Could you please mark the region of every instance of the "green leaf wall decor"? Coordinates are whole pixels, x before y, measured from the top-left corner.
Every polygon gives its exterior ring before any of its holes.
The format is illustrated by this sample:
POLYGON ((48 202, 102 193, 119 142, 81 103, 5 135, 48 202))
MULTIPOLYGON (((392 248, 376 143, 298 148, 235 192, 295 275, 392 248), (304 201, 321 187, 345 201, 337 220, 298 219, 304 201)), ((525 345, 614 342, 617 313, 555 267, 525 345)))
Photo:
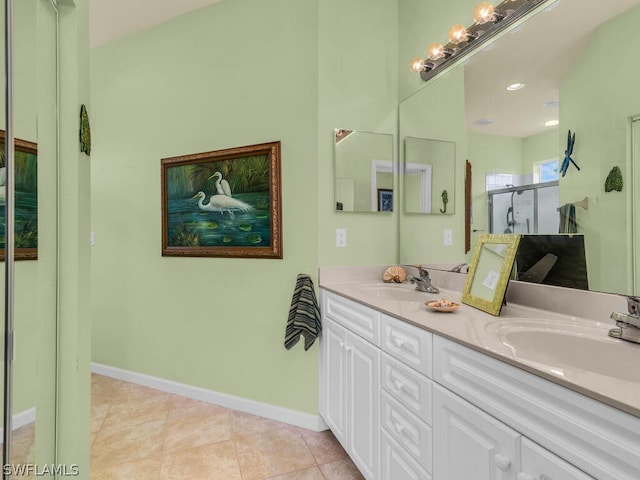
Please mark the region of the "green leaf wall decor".
POLYGON ((610 192, 614 190, 620 192, 622 191, 623 187, 623 180, 622 173, 619 167, 615 165, 609 173, 605 181, 605 192, 610 192))
POLYGON ((91 153, 91 135, 89 119, 85 104, 82 104, 80 111, 80 150, 88 155, 92 154, 91 153))

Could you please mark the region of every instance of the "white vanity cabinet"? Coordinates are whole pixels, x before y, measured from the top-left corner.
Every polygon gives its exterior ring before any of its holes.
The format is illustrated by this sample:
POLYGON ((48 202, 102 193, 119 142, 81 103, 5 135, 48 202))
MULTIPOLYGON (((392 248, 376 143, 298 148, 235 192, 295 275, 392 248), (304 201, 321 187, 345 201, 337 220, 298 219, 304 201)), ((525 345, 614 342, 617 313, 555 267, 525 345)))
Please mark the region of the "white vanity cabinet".
POLYGON ((594 480, 593 477, 587 475, 565 461, 526 438, 522 438, 522 473, 518 474, 517 480, 594 480))
POLYGON ((526 438, 507 426, 456 395, 439 386, 434 386, 434 456, 436 460, 434 468, 434 479, 452 480, 473 478, 479 480, 594 480, 565 461, 526 438))
POLYGON ((520 437, 518 433, 437 384, 434 388, 434 459, 434 480, 461 480, 465 479, 484 480, 517 480, 517 475, 520 464, 520 437))
POLYGON ((640 418, 629 414, 480 352, 354 301, 321 289, 323 328, 320 351, 321 415, 367 480, 640 480, 640 418))
POLYGON ((475 461, 477 470, 474 478, 491 478, 525 480, 640 480, 640 419, 568 389, 439 336, 434 336, 434 380, 438 385, 434 390, 434 480, 461 480, 468 477, 447 474, 449 468, 459 468, 459 463, 468 460, 466 450, 480 451, 484 445, 492 453, 485 457, 485 463, 475 461), (513 446, 504 447, 494 434, 498 431, 510 432, 516 443, 514 452, 513 446), (487 438, 481 437, 491 431, 487 438), (490 430, 487 421, 493 426, 490 430), (447 440, 451 443, 442 445, 447 440))
POLYGON ((431 333, 329 292, 322 290, 323 333, 321 343, 321 399, 320 403, 321 415, 361 472, 369 480, 387 479, 400 480, 431 480, 432 452, 432 385, 428 376, 432 370, 431 333))
POLYGON ((335 295, 324 292, 322 301, 324 316, 321 348, 323 385, 322 390, 321 413, 327 424, 348 453, 363 475, 369 480, 379 479, 379 429, 380 351, 378 346, 347 329, 355 324, 373 341, 377 341, 378 312, 335 295))

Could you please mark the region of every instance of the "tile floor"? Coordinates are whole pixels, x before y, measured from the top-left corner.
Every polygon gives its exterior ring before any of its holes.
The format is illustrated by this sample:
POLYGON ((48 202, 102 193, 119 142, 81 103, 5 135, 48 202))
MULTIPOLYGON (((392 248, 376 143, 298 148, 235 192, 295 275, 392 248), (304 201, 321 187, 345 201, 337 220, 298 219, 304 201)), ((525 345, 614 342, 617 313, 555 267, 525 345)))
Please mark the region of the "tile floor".
POLYGON ((99 375, 92 374, 91 480, 167 480, 172 479, 199 480, 359 480, 363 478, 332 434, 328 431, 318 433, 248 414, 99 375))

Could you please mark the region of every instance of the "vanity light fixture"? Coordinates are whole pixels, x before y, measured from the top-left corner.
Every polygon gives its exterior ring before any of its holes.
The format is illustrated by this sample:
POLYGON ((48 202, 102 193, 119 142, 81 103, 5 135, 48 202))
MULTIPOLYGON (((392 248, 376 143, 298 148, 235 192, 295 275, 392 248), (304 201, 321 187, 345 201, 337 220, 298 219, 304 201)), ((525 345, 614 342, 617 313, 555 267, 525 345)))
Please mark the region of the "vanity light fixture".
POLYGON ((559 125, 559 120, 553 119, 555 120, 550 120, 545 122, 544 125, 547 127, 555 126, 559 125))
POLYGON ((517 82, 511 84, 506 87, 506 90, 511 91, 516 91, 521 89, 525 87, 527 85, 526 84, 521 82, 517 82))
POLYGON ((494 7, 490 2, 481 2, 475 7, 473 15, 474 23, 469 27, 459 24, 452 26, 448 33, 449 44, 443 45, 438 42, 431 43, 427 50, 427 58, 415 57, 409 64, 410 71, 420 74, 422 80, 427 81, 452 64, 459 58, 465 57, 469 53, 482 45, 502 31, 540 6, 547 3, 552 3, 556 0, 504 0, 494 7))

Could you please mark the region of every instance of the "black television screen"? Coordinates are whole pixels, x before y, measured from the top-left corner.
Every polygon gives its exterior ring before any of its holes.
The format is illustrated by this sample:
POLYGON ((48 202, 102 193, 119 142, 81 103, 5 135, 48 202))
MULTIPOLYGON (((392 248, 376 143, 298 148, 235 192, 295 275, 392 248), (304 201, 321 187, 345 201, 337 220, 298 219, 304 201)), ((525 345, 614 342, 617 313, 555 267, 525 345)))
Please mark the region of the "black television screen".
POLYGON ((522 281, 565 287, 588 290, 588 281, 584 242, 584 236, 580 234, 560 234, 534 235, 524 234, 521 238, 516 256, 516 279, 522 281))

